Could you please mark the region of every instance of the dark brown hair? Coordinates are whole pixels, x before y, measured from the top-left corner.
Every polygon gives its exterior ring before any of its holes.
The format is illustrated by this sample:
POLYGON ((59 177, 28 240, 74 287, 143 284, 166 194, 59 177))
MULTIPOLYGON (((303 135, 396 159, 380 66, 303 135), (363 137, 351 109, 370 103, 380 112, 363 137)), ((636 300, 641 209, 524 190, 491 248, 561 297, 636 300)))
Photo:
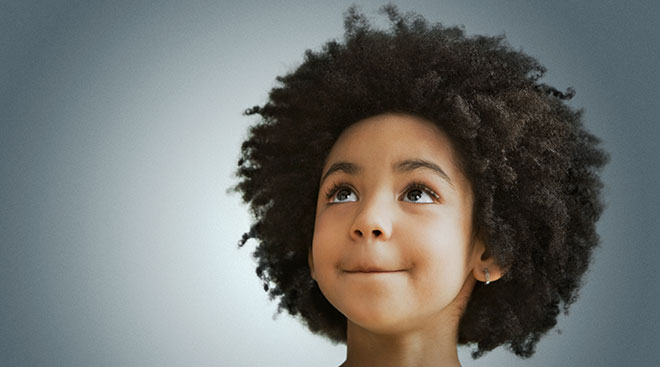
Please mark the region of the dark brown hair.
POLYGON ((248 109, 245 114, 261 116, 242 146, 237 175, 240 181, 234 188, 250 206, 255 222, 239 243, 255 238, 258 244, 253 256, 259 262, 256 270, 271 298, 279 300, 279 309, 300 316, 309 329, 339 343, 346 340, 346 318, 328 302, 310 277, 307 257, 312 241, 317 193, 324 160, 341 132, 351 124, 368 117, 387 112, 406 113, 422 117, 438 125, 450 137, 461 158, 461 167, 472 184, 475 197, 474 225, 487 239, 488 252, 508 271, 503 278, 487 286, 476 284, 459 325, 459 343, 477 343, 473 358, 504 344, 518 356, 531 357, 539 338, 556 324, 557 315, 575 301, 583 277, 599 239, 594 227, 604 207, 599 198, 602 184, 597 173, 607 161, 607 154, 599 148, 599 140, 583 128, 582 113, 564 102, 574 94, 572 88, 563 93, 539 81, 546 69, 532 57, 510 47, 502 36, 467 36, 462 28, 430 24, 422 17, 411 12, 402 16, 392 4, 381 8, 392 24, 388 30, 374 29, 364 15, 353 6, 346 12, 344 41, 329 40, 319 51, 306 50, 302 64, 277 80, 280 84, 271 90, 266 104, 248 109))

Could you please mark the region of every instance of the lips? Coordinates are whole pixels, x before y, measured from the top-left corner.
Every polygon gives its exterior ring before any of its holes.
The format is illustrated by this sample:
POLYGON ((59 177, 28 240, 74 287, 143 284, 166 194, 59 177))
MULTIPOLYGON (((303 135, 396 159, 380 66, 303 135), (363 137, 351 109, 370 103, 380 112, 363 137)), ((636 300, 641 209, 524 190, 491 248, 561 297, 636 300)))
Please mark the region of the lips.
POLYGON ((343 270, 348 273, 391 273, 400 272, 404 270, 402 269, 393 269, 375 266, 356 266, 358 267, 354 267, 347 269, 343 270))

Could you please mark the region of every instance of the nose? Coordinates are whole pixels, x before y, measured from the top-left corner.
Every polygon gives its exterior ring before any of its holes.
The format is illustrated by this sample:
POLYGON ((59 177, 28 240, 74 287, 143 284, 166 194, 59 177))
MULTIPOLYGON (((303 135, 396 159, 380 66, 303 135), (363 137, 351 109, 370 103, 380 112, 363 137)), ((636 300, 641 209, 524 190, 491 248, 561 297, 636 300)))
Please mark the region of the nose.
POLYGON ((371 240, 386 241, 391 237, 392 227, 392 222, 391 218, 393 208, 388 204, 387 199, 381 198, 374 198, 368 201, 363 201, 358 213, 356 214, 350 230, 351 238, 356 241, 361 240, 371 240))

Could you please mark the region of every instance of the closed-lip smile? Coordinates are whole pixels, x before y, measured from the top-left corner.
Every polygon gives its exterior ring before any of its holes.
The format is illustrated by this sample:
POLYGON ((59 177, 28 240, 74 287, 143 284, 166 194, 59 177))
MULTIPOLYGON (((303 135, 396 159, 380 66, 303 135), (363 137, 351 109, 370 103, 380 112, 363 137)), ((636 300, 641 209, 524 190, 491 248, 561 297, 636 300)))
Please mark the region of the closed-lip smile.
POLYGON ((347 269, 343 270, 348 273, 394 273, 404 271, 403 269, 387 269, 376 267, 357 267, 355 268, 347 269))

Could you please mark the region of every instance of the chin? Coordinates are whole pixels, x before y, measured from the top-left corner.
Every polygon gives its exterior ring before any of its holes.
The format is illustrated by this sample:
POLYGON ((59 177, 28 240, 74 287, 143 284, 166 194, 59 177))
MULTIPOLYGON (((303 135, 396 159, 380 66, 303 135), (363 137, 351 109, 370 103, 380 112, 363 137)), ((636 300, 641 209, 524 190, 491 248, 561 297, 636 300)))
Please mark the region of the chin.
POLYGON ((346 317, 349 323, 352 323, 361 328, 374 333, 383 334, 393 334, 401 332, 410 327, 410 319, 405 317, 408 313, 400 308, 392 305, 382 304, 380 305, 368 304, 364 301, 362 304, 343 307, 340 310, 346 317))

